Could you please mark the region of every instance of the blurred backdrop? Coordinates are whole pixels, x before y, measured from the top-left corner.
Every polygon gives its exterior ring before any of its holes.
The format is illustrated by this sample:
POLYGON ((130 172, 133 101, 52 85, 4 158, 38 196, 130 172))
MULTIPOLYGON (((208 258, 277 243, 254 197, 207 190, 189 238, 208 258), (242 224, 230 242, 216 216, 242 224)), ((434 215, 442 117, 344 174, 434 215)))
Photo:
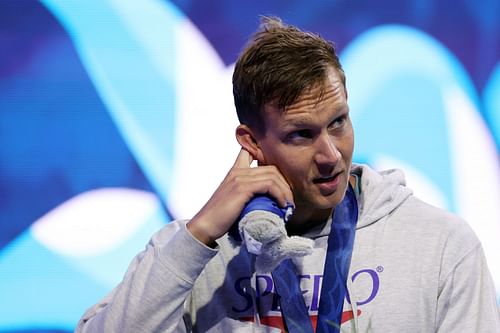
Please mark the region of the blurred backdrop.
POLYGON ((466 218, 481 240, 500 295, 500 160, 500 4, 497 0, 381 1, 287 1, 103 0, 70 1, 62 0, 1 0, 0 5, 0 332, 71 332, 82 313, 117 285, 133 256, 144 248, 151 234, 175 218, 190 218, 202 205, 222 179, 238 153, 234 132, 237 120, 232 102, 231 75, 235 59, 249 36, 257 28, 260 14, 276 15, 293 24, 318 33, 335 42, 346 72, 351 112, 356 133, 355 162, 370 164, 377 169, 404 168, 409 186, 422 198, 466 218))

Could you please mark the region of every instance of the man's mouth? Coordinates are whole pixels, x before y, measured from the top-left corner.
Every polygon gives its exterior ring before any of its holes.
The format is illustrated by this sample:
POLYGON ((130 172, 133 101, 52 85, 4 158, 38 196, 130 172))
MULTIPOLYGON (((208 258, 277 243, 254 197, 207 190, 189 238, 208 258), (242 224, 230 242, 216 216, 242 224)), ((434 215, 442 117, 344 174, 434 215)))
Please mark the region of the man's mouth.
POLYGON ((313 183, 317 184, 328 183, 336 181, 342 172, 338 172, 330 176, 314 178, 313 183))
POLYGON ((339 183, 340 185, 341 176, 342 172, 338 172, 330 176, 323 177, 319 177, 314 179, 313 182, 315 184, 319 187, 320 191, 323 195, 329 195, 333 193, 337 190, 339 183))

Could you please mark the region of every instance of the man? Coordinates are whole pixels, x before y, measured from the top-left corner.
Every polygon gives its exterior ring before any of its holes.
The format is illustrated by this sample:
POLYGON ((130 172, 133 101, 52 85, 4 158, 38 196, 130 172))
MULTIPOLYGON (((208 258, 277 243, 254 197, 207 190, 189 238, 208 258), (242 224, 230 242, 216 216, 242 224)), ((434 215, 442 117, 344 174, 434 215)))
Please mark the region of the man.
POLYGON ((135 258, 121 283, 107 297, 86 312, 76 330, 83 332, 271 332, 283 330, 310 332, 317 326, 317 332, 341 331, 378 332, 448 332, 453 331, 500 332, 500 322, 494 289, 480 243, 465 222, 450 214, 420 201, 405 187, 402 173, 397 171, 378 173, 365 166, 351 164, 354 142, 353 128, 350 120, 344 74, 333 46, 319 36, 301 31, 274 18, 264 18, 261 26, 237 61, 233 77, 233 93, 240 124, 236 130, 236 137, 242 148, 227 176, 204 207, 189 221, 174 221, 153 236, 146 249, 135 258), (300 235, 314 240, 313 254, 282 263, 286 269, 268 274, 256 274, 254 265, 255 256, 229 238, 228 231, 237 220, 244 206, 257 194, 269 194, 283 207, 290 203, 296 207, 286 229, 290 235, 300 235), (336 227, 346 222, 336 216, 347 200, 358 209, 359 215, 345 215, 352 219, 351 244, 336 227), (333 264, 340 269, 331 274, 331 249, 340 244, 344 260, 333 264), (291 270, 293 278, 278 286, 291 270), (338 288, 331 284, 331 276, 341 282, 338 288), (333 289, 338 297, 326 298, 333 289), (253 160, 257 161, 258 167, 250 167, 253 160), (289 298, 295 291, 300 298, 289 298))

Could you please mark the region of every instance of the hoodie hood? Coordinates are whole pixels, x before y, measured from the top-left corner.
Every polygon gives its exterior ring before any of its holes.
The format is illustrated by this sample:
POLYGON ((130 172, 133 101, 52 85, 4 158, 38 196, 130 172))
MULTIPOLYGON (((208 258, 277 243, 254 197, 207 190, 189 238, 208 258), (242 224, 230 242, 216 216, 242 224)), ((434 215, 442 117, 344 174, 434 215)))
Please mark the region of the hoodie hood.
MULTIPOLYGON (((356 229, 361 229, 379 221, 392 212, 406 200, 412 194, 412 190, 406 187, 404 172, 398 169, 394 169, 378 172, 363 164, 352 164, 350 173, 357 176, 359 193, 356 194, 358 205, 358 219, 356 229)), ((332 221, 332 215, 325 224, 312 229, 300 236, 316 239, 324 236, 329 235, 332 221)))
POLYGON ((358 164, 352 164, 351 173, 357 176, 360 181, 360 194, 358 200, 359 217, 358 218, 357 229, 361 229, 378 221, 385 216, 389 215, 392 211, 402 204, 412 193, 410 189, 406 187, 405 177, 403 171, 396 169, 392 169, 379 172, 375 171, 366 165, 358 164))

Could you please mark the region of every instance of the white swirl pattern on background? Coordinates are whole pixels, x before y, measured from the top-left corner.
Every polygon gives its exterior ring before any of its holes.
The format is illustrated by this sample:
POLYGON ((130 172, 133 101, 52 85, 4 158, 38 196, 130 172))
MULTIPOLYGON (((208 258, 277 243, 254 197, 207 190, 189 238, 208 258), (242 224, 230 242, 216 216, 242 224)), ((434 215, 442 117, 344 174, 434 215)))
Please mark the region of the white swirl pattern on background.
MULTIPOLYGON (((230 77, 233 66, 226 67, 210 44, 188 19, 168 2, 149 0, 141 2, 140 11, 128 1, 90 2, 69 2, 62 0, 42 1, 67 30, 93 83, 142 169, 170 210, 178 217, 191 217, 210 195, 232 163, 238 149, 233 132, 237 122, 232 102, 230 77)), ((347 73, 350 104, 357 137, 355 160, 367 162, 377 167, 403 167, 407 169, 408 183, 420 197, 453 211, 467 219, 482 241, 497 287, 500 291, 500 266, 495 257, 499 249, 497 240, 500 233, 500 170, 497 151, 492 136, 499 133, 500 67, 493 73, 483 99, 493 120, 492 135, 478 113, 479 98, 458 60, 437 41, 417 30, 395 25, 374 28, 354 39, 341 55, 347 73)), ((125 189, 101 189, 76 196, 48 213, 0 253, 0 270, 6 282, 0 286, 0 330, 21 329, 34 326, 72 329, 84 309, 118 283, 132 256, 143 248, 151 234, 168 221, 161 211, 160 201, 153 194, 125 189), (40 277, 39 289, 23 293, 27 297, 23 307, 12 307, 22 290, 31 290, 33 275, 40 277), (90 239, 104 230, 111 237, 90 239), (65 300, 71 295, 71 307, 65 300), (126 205, 116 205, 117 199, 126 205)))

